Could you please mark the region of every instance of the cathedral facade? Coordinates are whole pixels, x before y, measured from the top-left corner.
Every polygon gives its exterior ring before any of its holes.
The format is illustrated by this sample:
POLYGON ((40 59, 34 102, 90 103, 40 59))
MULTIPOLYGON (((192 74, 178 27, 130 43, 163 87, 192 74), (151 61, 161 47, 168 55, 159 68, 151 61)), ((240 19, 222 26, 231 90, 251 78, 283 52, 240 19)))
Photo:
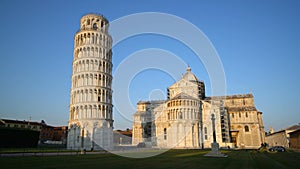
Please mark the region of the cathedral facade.
POLYGON ((252 94, 243 94, 227 96, 219 96, 205 97, 205 84, 196 77, 191 71, 189 66, 186 72, 179 81, 176 82, 167 89, 168 96, 167 100, 157 101, 141 101, 137 103, 137 110, 133 118, 133 129, 132 142, 134 146, 144 142, 147 147, 168 148, 210 148, 213 141, 212 114, 214 115, 215 119, 216 140, 221 147, 242 148, 252 149, 260 147, 265 141, 264 129, 262 117, 262 112, 258 111, 254 104, 254 98, 252 94))
POLYGON ((89 14, 82 17, 80 21, 80 30, 74 35, 74 57, 73 62, 72 85, 70 97, 70 114, 68 127, 69 127, 67 144, 67 148, 72 149, 113 149, 113 138, 112 99, 112 91, 111 87, 112 81, 112 53, 111 49, 112 45, 112 39, 108 32, 109 23, 107 19, 100 15, 93 14, 89 14))

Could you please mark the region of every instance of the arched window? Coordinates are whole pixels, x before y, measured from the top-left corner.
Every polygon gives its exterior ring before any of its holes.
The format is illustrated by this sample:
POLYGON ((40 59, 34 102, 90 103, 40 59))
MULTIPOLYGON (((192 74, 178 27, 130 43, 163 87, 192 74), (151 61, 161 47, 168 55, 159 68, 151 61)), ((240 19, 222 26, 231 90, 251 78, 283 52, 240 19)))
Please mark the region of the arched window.
POLYGON ((179 119, 182 119, 182 112, 179 112, 179 119))
POLYGON ((164 128, 164 140, 167 140, 167 130, 168 129, 164 128))
POLYGON ((97 29, 97 24, 95 22, 93 25, 93 29, 97 30, 95 29, 97 29))
POLYGON ((245 132, 249 132, 249 126, 246 125, 244 128, 245 128, 245 132))

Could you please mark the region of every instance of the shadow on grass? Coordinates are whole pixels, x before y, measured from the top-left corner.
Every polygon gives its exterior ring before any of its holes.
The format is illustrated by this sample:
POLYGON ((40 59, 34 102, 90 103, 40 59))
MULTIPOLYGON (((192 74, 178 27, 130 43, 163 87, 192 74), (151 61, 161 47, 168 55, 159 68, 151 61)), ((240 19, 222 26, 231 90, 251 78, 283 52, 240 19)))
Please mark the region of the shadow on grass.
POLYGON ((256 151, 247 151, 243 150, 235 151, 221 151, 224 153, 228 154, 228 158, 221 158, 203 157, 209 150, 170 150, 157 156, 147 158, 135 159, 122 157, 112 154, 97 154, 65 156, 33 157, 0 158, 1 168, 8 168, 12 169, 16 168, 20 169, 24 168, 39 169, 47 169, 51 168, 64 169, 85 168, 83 169, 98 168, 104 168, 108 169, 113 168, 127 169, 137 168, 148 169, 159 168, 163 169, 170 168, 175 169, 184 168, 188 169, 193 168, 205 168, 209 169, 226 168, 232 169, 249 168, 297 168, 300 164, 299 157, 300 159, 300 153, 296 152, 272 153, 260 153, 256 151))

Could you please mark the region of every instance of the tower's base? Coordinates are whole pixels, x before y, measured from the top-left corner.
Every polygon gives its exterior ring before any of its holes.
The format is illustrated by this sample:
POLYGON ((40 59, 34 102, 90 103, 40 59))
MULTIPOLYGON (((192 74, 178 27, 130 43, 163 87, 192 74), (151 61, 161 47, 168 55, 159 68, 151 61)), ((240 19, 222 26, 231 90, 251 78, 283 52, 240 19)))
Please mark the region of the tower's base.
POLYGON ((98 122, 91 125, 86 125, 82 127, 75 125, 71 125, 69 130, 68 137, 67 147, 68 149, 79 150, 112 150, 113 148, 113 128, 110 126, 105 122, 98 126, 99 122, 98 122))

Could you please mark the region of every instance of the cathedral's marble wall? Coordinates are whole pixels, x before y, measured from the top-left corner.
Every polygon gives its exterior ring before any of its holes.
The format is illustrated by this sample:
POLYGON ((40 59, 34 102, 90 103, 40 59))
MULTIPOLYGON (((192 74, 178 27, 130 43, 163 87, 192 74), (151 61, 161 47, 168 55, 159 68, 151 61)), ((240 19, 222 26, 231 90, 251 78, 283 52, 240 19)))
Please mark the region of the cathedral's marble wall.
POLYGON ((211 118, 214 113, 215 121, 216 141, 219 143, 220 147, 225 147, 230 146, 230 143, 229 142, 223 143, 222 136, 221 121, 220 106, 220 102, 215 100, 213 105, 211 101, 202 101, 203 105, 202 106, 202 122, 203 126, 202 128, 203 138, 203 142, 204 148, 210 148, 213 141, 213 133, 212 122, 211 118))
POLYGON ((167 105, 166 116, 169 124, 167 136, 171 139, 168 140, 168 145, 172 147, 179 148, 192 148, 199 147, 199 131, 201 115, 201 103, 199 99, 188 99, 184 96, 179 97, 179 98, 170 100, 165 104, 167 105))
POLYGON ((236 146, 242 148, 257 148, 261 146, 261 145, 265 140, 264 132, 264 128, 262 120, 262 113, 256 110, 255 106, 254 105, 254 99, 252 95, 251 94, 249 95, 240 95, 240 97, 230 97, 226 99, 226 104, 228 111, 230 119, 230 127, 232 131, 237 131, 236 141, 236 146))

